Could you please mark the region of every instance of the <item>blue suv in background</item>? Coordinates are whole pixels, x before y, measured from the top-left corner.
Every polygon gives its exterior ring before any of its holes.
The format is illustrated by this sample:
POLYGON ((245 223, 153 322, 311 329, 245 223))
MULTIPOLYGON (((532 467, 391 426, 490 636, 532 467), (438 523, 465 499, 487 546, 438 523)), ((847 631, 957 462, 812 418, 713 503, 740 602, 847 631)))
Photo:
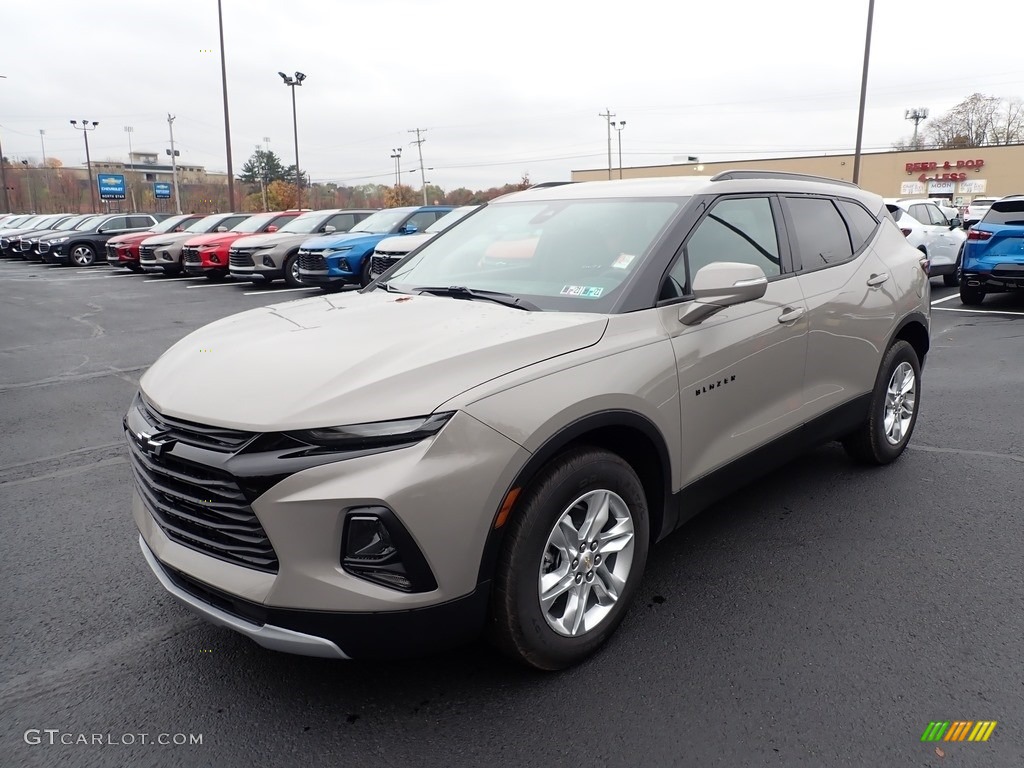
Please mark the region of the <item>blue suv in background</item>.
POLYGON ((981 220, 969 230, 964 247, 960 277, 960 297, 963 305, 976 306, 982 303, 986 294, 1019 290, 1024 290, 1024 195, 1011 195, 995 201, 981 220))
POLYGON ((306 285, 318 286, 325 291, 339 290, 346 284, 357 283, 364 286, 370 283, 370 259, 377 244, 385 238, 394 235, 412 234, 424 230, 438 219, 453 210, 455 206, 423 206, 394 208, 379 211, 361 221, 349 232, 315 237, 302 243, 298 252, 299 280, 306 285))

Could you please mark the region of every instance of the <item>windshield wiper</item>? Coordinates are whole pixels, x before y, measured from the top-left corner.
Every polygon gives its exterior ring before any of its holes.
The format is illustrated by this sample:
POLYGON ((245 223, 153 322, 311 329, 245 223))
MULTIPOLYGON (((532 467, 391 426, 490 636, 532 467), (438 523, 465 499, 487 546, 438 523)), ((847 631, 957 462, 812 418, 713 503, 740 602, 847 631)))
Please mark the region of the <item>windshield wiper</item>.
POLYGON ((418 287, 412 290, 418 293, 473 300, 491 301, 505 306, 528 311, 541 311, 540 307, 519 297, 506 293, 474 289, 463 286, 450 286, 446 287, 418 287))

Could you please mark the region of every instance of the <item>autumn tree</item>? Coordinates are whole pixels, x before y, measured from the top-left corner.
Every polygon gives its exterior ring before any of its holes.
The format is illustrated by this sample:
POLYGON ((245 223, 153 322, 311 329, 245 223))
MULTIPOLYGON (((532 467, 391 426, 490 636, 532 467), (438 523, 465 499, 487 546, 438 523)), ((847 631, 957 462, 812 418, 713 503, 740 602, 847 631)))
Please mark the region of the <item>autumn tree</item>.
POLYGON ((294 207, 297 200, 297 191, 294 184, 279 180, 270 183, 267 188, 267 194, 268 208, 273 211, 286 210, 294 207))

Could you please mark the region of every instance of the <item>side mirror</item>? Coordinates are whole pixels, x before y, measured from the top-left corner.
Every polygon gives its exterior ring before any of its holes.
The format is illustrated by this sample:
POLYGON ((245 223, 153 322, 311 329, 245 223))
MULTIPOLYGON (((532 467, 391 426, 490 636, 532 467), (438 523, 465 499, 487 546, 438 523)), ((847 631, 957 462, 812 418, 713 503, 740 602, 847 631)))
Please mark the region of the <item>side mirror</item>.
POLYGON ((409 223, 404 225, 402 229, 403 234, 415 234, 418 230, 417 224, 409 223))
POLYGON ((229 231, 227 227, 223 225, 216 227, 216 232, 220 233, 229 231))
POLYGON ((337 228, 333 225, 326 225, 320 229, 324 234, 330 234, 336 232, 337 228))
POLYGON ((962 221, 957 217, 949 221, 949 230, 955 229, 962 226, 962 221))
POLYGON ((680 322, 686 325, 696 325, 727 307, 756 300, 762 298, 766 292, 768 281, 762 269, 755 265, 733 262, 715 262, 700 269, 693 279, 693 287, 692 292, 696 300, 684 306, 679 317, 680 322))
POLYGON ((277 232, 279 228, 275 225, 271 225, 266 228, 265 232, 268 233, 272 233, 277 232))

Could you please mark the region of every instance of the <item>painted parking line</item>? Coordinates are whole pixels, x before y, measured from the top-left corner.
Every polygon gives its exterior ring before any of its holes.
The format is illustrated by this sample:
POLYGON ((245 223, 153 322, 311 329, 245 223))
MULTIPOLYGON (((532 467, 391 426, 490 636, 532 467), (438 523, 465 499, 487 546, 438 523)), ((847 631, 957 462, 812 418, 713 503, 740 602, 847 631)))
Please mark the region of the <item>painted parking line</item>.
MULTIPOLYGON (((241 283, 229 282, 210 282, 208 280, 206 285, 199 285, 187 286, 188 289, 199 288, 226 287, 240 287, 241 283)), ((204 277, 199 279, 205 279, 204 277)))
POLYGON ((248 296, 257 295, 274 295, 282 293, 302 291, 302 292, 311 291, 317 291, 320 289, 316 287, 306 287, 302 288, 297 288, 272 290, 247 291, 242 294, 248 296))
POLYGON ((1024 311, 991 310, 981 309, 960 308, 942 307, 935 307, 935 311, 945 311, 962 312, 980 314, 992 314, 1018 316, 1024 316, 1024 311))
POLYGON ((201 276, 197 277, 189 277, 167 278, 155 278, 144 280, 143 283, 165 283, 179 281, 193 281, 206 279, 201 276))
POLYGON ((941 303, 946 302, 959 297, 959 294, 956 293, 936 300, 931 302, 931 306, 935 306, 941 303))

